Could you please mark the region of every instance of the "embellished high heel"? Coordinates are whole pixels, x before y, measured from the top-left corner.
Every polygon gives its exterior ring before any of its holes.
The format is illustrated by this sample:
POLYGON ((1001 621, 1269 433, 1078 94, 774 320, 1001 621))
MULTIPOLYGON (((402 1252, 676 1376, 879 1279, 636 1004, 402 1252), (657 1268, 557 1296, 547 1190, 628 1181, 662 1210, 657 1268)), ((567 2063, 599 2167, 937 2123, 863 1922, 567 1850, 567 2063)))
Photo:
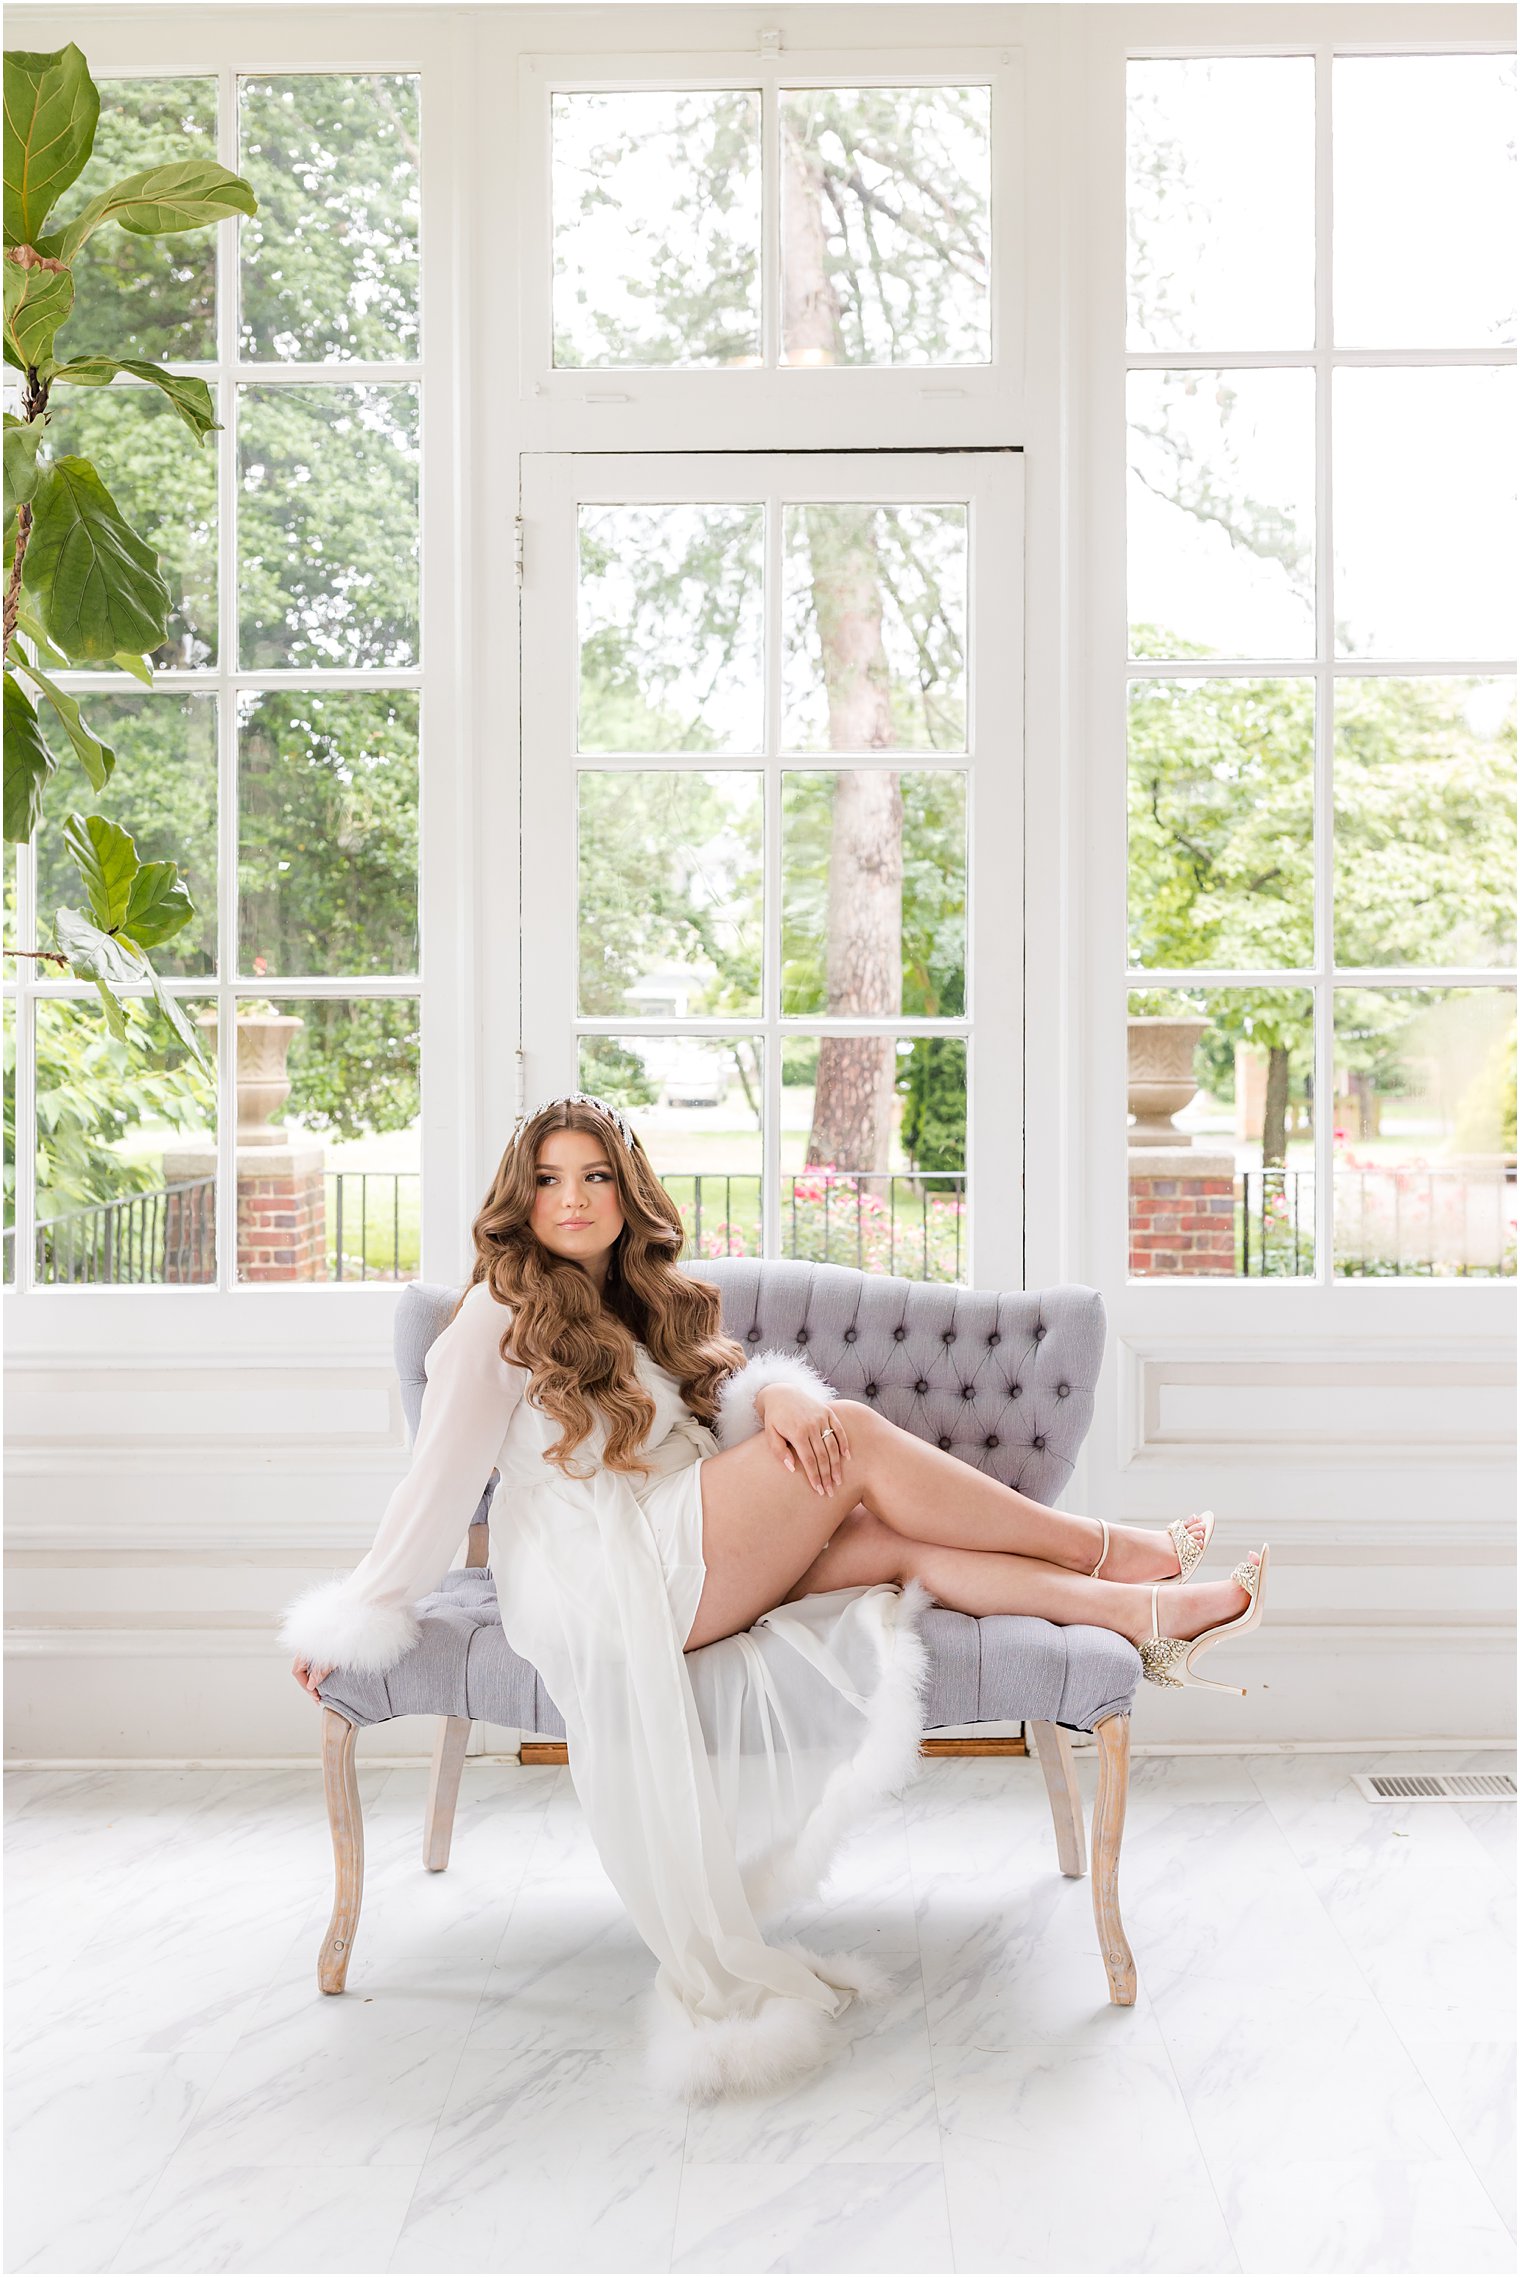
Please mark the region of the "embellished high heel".
POLYGON ((1232 1570, 1230 1578, 1247 1590, 1249 1602, 1239 1615, 1205 1630, 1192 1639, 1163 1636, 1159 1629, 1158 1593, 1161 1583, 1152 1584, 1152 1634, 1138 1645, 1144 1678, 1158 1684, 1174 1686, 1193 1685, 1245 1695, 1247 1687, 1220 1683, 1192 1674, 1192 1662, 1207 1648, 1229 1634, 1244 1632, 1259 1623, 1263 1599, 1262 1587, 1268 1563, 1268 1546, 1262 1545, 1258 1560, 1245 1559, 1232 1570))
MULTIPOLYGON (((1202 1517, 1205 1522, 1201 1539, 1192 1534, 1184 1520, 1172 1520, 1166 1530, 1172 1541, 1179 1559, 1179 1570, 1177 1575, 1162 1577, 1161 1585, 1172 1586, 1188 1578, 1207 1550, 1215 1524, 1215 1515, 1212 1509, 1191 1515, 1202 1517)), ((1098 1577, 1108 1554, 1110 1538, 1109 1522, 1101 1518, 1099 1522, 1102 1530, 1100 1554, 1089 1576, 1098 1577)))

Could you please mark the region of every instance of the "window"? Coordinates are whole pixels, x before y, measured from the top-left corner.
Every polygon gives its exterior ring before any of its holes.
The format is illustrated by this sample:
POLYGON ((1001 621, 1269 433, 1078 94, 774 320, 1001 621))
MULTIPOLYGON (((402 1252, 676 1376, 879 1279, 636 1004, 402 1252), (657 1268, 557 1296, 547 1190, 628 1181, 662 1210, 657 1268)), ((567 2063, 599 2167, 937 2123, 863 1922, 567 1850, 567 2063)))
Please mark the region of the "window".
POLYGON ((1130 58, 1128 69, 1128 1195, 1132 1277, 1496 1277, 1515 1274, 1515 381, 1513 56, 1316 54, 1130 58), (1316 122, 1327 115, 1332 167, 1316 204, 1316 122))
POLYGON ((92 457, 124 512, 158 552, 176 607, 148 689, 116 671, 61 675, 118 755, 113 779, 93 794, 77 762, 60 764, 34 844, 8 870, 7 914, 32 944, 51 942, 53 909, 78 895, 62 832, 69 810, 102 810, 134 836, 141 858, 179 861, 197 913, 154 960, 211 1048, 232 1022, 236 1063, 210 1082, 144 994, 127 1003, 125 1036, 110 1033, 92 985, 7 960, 7 1123, 18 1067, 35 1134, 18 1259, 7 1191, 6 1278, 38 1285, 329 1283, 414 1276, 420 1267, 418 815, 419 811, 420 79, 414 71, 338 70, 101 78, 101 114, 91 161, 66 207, 151 160, 198 143, 252 181, 260 212, 237 226, 150 241, 101 230, 81 258, 66 351, 163 358, 208 378, 223 428, 197 452, 153 389, 134 383, 55 390, 44 449, 92 457))

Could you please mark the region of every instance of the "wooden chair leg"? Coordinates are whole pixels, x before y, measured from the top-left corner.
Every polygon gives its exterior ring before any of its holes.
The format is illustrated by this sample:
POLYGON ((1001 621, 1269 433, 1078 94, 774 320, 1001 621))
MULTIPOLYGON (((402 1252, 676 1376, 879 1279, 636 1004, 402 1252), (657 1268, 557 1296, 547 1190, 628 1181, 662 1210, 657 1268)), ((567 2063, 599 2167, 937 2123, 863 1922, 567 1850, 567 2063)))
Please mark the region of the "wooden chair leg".
POLYGON ((324 1706, 322 1720, 322 1760, 326 1800, 334 1850, 335 1880, 333 1911, 317 1962, 318 1984, 323 1993, 343 1992, 362 1899, 364 1860, 363 1820, 356 1765, 357 1726, 334 1709, 324 1706))
POLYGON ((424 1832, 423 1861, 429 1871, 442 1871, 447 1867, 462 1772, 472 1727, 470 1717, 450 1716, 441 1719, 434 1750, 424 1832))
POLYGON ((1067 1730, 1053 1721, 1031 1720, 1029 1727, 1041 1765, 1053 1817, 1059 1865, 1064 1876, 1079 1877, 1087 1871, 1083 1807, 1067 1730))
POLYGON ((1117 1885, 1118 1865, 1126 1809, 1129 1773, 1130 1716, 1117 1713, 1104 1718, 1094 1729, 1099 1755, 1099 1776, 1092 1831, 1094 1912, 1113 2005, 1133 2005, 1136 1995, 1136 1974, 1133 1955, 1121 1921, 1117 1885))

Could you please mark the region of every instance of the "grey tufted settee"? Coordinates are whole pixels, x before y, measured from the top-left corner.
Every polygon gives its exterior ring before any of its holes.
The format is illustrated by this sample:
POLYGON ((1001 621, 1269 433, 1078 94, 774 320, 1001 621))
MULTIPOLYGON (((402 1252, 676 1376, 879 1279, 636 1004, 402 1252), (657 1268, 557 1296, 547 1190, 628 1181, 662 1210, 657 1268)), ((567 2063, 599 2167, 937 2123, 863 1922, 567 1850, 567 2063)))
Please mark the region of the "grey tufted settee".
MULTIPOLYGON (((1054 1504, 1067 1483, 1091 1418, 1106 1333, 1102 1295, 1078 1284, 1038 1292, 981 1290, 875 1274, 841 1265, 731 1257, 683 1260, 682 1270, 721 1289, 725 1332, 748 1346, 802 1351, 842 1397, 868 1402, 893 1421, 1037 1500, 1054 1504)), ((930 1667, 925 1729, 1012 1720, 1027 1726, 1047 1784, 1061 1872, 1086 1872, 1085 1825, 1068 1732, 1095 1734, 1100 1777, 1092 1827, 1094 1909, 1112 2002, 1128 2006, 1135 1998, 1135 1968, 1118 1910, 1117 1869, 1127 1794, 1130 1709, 1141 1671, 1135 1646, 1112 1630, 1011 1615, 972 1617, 935 1604, 922 1617, 930 1667)), ((323 1991, 343 1990, 362 1890, 362 1830, 354 1756, 358 1729, 405 1715, 440 1716, 422 1853, 429 1870, 446 1867, 459 1784, 472 1722, 482 1720, 562 1743, 566 1726, 534 1669, 511 1650, 501 1626, 488 1559, 488 1514, 497 1479, 493 1471, 470 1526, 467 1562, 419 1605, 422 1633, 413 1652, 378 1676, 337 1669, 322 1683, 324 1775, 337 1864, 335 1909, 317 1966, 323 1991)), ((394 1326, 395 1355, 409 1430, 415 1437, 424 1385, 423 1356, 456 1305, 459 1288, 412 1283, 404 1290, 394 1326)), ((979 1743, 925 1742, 933 1752, 980 1752, 979 1743)))

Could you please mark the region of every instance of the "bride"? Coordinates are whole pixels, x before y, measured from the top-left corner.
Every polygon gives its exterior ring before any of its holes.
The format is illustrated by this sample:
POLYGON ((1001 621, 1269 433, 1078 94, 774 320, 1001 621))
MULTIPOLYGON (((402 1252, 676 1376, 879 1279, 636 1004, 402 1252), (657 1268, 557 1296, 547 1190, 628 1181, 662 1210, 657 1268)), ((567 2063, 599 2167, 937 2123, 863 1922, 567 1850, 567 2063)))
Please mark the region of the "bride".
POLYGON ((825 2054, 827 2017, 884 1989, 862 1959, 761 1941, 754 1912, 815 1888, 845 1827, 915 1773, 926 1657, 916 1625, 931 1600, 972 1615, 1011 1613, 1112 1628, 1136 1643, 1148 1679, 1177 1685, 1215 1638, 1260 1619, 1264 1550, 1218 1581, 1192 1579, 1213 1527, 1209 1512, 1153 1530, 1066 1513, 1033 1501, 830 1387, 801 1355, 771 1351, 754 1358, 722 1331, 720 1290, 679 1270, 680 1216, 621 1111, 577 1092, 542 1104, 519 1123, 473 1227, 476 1255, 470 1286, 426 1356, 427 1383, 411 1463, 360 1566, 297 1597, 280 1630, 296 1679, 315 1699, 333 1671, 382 1672, 419 1641, 417 1601, 439 1586, 493 1468, 492 1569, 508 1643, 537 1669, 567 1726, 569 1770, 603 1862, 660 1963, 654 2074, 672 2089, 712 2093, 793 2078, 825 2054))

